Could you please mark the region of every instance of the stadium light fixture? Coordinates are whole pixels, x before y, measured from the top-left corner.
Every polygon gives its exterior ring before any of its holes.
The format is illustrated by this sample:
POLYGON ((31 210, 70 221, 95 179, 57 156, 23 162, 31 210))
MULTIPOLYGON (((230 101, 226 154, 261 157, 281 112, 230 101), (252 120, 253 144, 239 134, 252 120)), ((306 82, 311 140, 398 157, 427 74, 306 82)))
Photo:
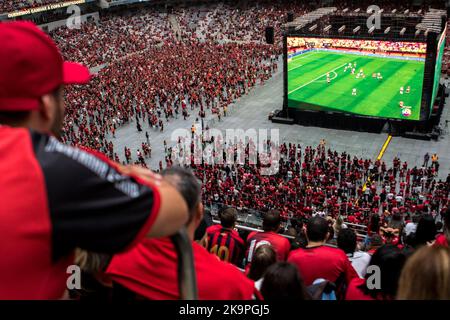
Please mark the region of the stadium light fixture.
POLYGON ((384 12, 384 9, 383 8, 379 10, 379 12, 380 14, 384 12))
POLYGON ((328 25, 328 26, 324 28, 324 32, 328 32, 332 27, 332 25, 328 25))
POLYGON ((317 24, 314 25, 309 28, 309 31, 312 31, 316 29, 317 28, 317 24))
POLYGON ((357 27, 353 29, 353 33, 357 33, 361 28, 362 27, 358 26, 357 27))
POLYGON ((421 14, 422 13, 422 9, 419 9, 417 12, 417 14, 421 14))
POLYGON ((394 14, 397 12, 397 9, 393 9, 391 13, 394 14))
POLYGON ((374 32, 375 28, 375 26, 372 26, 368 31, 369 34, 372 34, 374 32))
POLYGON ((388 34, 390 32, 391 28, 392 27, 387 27, 384 32, 386 34, 388 34))
POLYGON ((406 9, 404 12, 404 14, 408 14, 410 12, 409 9, 406 9))
POLYGON ((341 33, 345 30, 346 26, 344 25, 342 26, 337 30, 341 33))
POLYGON ((406 28, 405 27, 401 29, 400 34, 402 37, 406 31, 406 28))
POLYGON ((341 12, 345 13, 349 11, 349 8, 346 8, 341 12))
POLYGON ((353 11, 356 13, 358 13, 360 10, 360 8, 358 8, 353 11))

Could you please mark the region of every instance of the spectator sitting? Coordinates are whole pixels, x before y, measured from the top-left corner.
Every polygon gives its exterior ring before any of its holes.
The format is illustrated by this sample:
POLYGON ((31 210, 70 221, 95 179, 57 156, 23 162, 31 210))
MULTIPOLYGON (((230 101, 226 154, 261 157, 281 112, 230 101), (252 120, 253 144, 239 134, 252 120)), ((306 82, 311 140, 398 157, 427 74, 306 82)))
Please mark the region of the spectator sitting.
POLYGON ((290 301, 311 300, 311 297, 308 292, 297 268, 294 264, 283 262, 278 262, 269 267, 265 273, 263 282, 261 288, 261 293, 266 301, 290 301))
POLYGON ((406 260, 406 256, 401 249, 393 245, 384 245, 377 250, 372 256, 369 267, 372 266, 377 266, 379 269, 378 279, 368 279, 375 275, 372 273, 367 273, 364 279, 357 278, 351 281, 347 289, 346 300, 391 300, 395 298, 397 291, 398 281, 403 266, 406 260), (369 288, 370 284, 374 286, 374 288, 369 288), (373 281, 373 283, 368 284, 368 281, 373 281))
POLYGON ((249 270, 248 277, 254 281, 255 281, 255 287, 259 290, 261 289, 261 285, 263 280, 264 274, 269 267, 277 262, 277 259, 275 251, 272 246, 268 245, 260 245, 255 251, 252 263, 249 270))
POLYGON ((220 213, 220 218, 221 224, 212 226, 207 229, 208 239, 208 251, 218 256, 220 260, 232 263, 239 267, 242 267, 242 263, 245 247, 244 241, 234 229, 237 219, 237 210, 234 208, 227 208, 220 213))
POLYGON ((433 247, 424 246, 414 253, 407 261, 401 273, 397 297, 400 300, 450 300, 450 248, 441 246, 433 247))
MULTIPOLYGON (((114 256, 107 270, 107 274, 111 277, 114 282, 136 294, 138 298, 161 300, 172 299, 179 299, 179 294, 177 278, 177 257, 174 246, 169 238, 163 238, 150 241, 143 241, 130 251, 114 256)), ((256 291, 254 287, 254 282, 244 276, 237 268, 230 264, 221 261, 197 243, 193 241, 192 244, 199 296, 199 300, 246 300, 251 299, 256 291)), ((195 231, 203 219, 203 207, 200 197, 200 185, 197 179, 190 170, 177 167, 172 167, 163 172, 164 178, 174 185, 185 198, 188 205, 190 215, 189 222, 186 227, 189 237, 193 240, 195 231)))
POLYGON ((254 232, 250 233, 247 239, 247 245, 246 262, 251 263, 254 252, 259 245, 266 244, 272 245, 276 252, 278 261, 286 261, 290 250, 290 242, 284 237, 278 234, 280 227, 281 220, 280 217, 280 212, 276 210, 271 210, 264 215, 263 222, 263 228, 264 232, 254 232))
POLYGON ((342 229, 339 233, 337 239, 337 243, 338 247, 346 253, 351 263, 355 270, 361 278, 364 278, 366 274, 367 268, 370 262, 371 256, 365 252, 357 250, 357 239, 355 231, 351 229, 342 229))
POLYGON ((317 216, 310 219, 307 224, 306 234, 308 241, 307 247, 292 251, 289 257, 288 261, 297 266, 307 286, 312 285, 315 280, 321 278, 335 283, 339 290, 345 283, 347 284, 354 278, 358 278, 358 275, 346 255, 342 250, 326 246, 324 246, 329 236, 328 222, 323 218, 317 216))

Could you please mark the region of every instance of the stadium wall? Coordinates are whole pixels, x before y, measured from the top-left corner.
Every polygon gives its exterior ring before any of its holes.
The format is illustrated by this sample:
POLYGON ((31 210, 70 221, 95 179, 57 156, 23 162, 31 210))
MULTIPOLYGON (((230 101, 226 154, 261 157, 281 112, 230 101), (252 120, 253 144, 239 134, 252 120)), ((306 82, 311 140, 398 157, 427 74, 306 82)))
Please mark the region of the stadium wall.
MULTIPOLYGON (((61 27, 65 26, 67 23, 67 19, 63 19, 65 20, 60 20, 45 24, 43 24, 39 25, 40 28, 46 32, 49 32, 61 27)), ((100 20, 98 11, 93 13, 86 14, 80 16, 81 22, 81 23, 85 23, 89 21, 98 21, 100 20)))

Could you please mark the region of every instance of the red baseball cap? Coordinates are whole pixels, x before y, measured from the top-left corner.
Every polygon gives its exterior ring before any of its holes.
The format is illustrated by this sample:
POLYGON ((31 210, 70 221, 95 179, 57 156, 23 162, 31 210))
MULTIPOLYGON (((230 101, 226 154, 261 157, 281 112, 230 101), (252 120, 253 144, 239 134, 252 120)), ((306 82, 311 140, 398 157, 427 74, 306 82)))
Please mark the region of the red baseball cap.
POLYGON ((54 41, 34 24, 30 22, 9 22, 0 24, 0 111, 27 111, 37 109, 39 105, 39 98, 54 91, 62 84, 84 84, 89 82, 91 76, 88 68, 80 64, 72 62, 64 62, 63 58, 54 41))

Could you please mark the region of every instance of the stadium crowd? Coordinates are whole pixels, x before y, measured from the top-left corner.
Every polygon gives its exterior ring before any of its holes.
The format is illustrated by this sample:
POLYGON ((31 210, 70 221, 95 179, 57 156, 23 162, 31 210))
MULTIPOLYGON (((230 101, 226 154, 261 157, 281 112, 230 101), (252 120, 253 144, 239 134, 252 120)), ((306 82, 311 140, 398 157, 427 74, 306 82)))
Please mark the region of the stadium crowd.
POLYGON ((61 0, 22 0, 18 1, 4 1, 0 2, 0 13, 8 13, 16 11, 23 9, 27 9, 32 8, 43 6, 49 4, 58 3, 63 1, 61 0))
MULTIPOLYGON (((370 217, 375 213, 384 214, 382 223, 387 223, 394 213, 411 218, 417 213, 428 213, 438 217, 447 208, 450 189, 450 174, 445 181, 436 179, 440 164, 435 154, 432 162, 430 156, 426 156, 422 167, 409 167, 407 163, 395 158, 390 168, 384 161, 374 161, 349 155, 345 152, 341 153, 328 149, 322 144, 315 148, 308 146, 303 149, 300 145, 284 143, 278 147, 281 157, 279 163, 279 171, 272 175, 261 175, 261 165, 250 165, 248 162, 231 166, 225 165, 192 164, 192 169, 203 183, 203 196, 206 203, 237 207, 241 210, 252 209, 264 212, 275 209, 280 210, 282 218, 286 221, 291 218, 298 219, 319 213, 335 219, 341 217, 351 223, 368 225, 370 217)), ((254 147, 251 142, 247 147, 247 154, 254 147)), ((169 163, 173 162, 169 153, 169 163)))
POLYGON ((191 114, 200 117, 205 117, 207 112, 223 115, 228 105, 246 93, 258 83, 265 83, 277 69, 278 57, 270 46, 262 44, 237 44, 233 43, 219 44, 192 41, 188 43, 174 42, 163 47, 152 47, 143 54, 133 56, 111 64, 101 71, 87 88, 70 88, 67 94, 68 104, 64 129, 63 141, 73 145, 81 145, 105 152, 115 159, 112 144, 104 138, 109 133, 113 133, 121 125, 135 118, 138 125, 138 132, 143 130, 139 128, 143 122, 148 122, 151 127, 163 131, 164 123, 175 117, 187 117, 191 114))
POLYGON ((50 33, 60 49, 65 59, 70 59, 84 64, 90 67, 95 67, 124 57, 130 54, 136 53, 152 47, 156 45, 160 45, 173 39, 173 33, 169 21, 164 18, 164 14, 160 13, 152 8, 140 10, 139 14, 133 15, 127 14, 123 15, 117 14, 103 16, 98 23, 83 23, 79 29, 60 28, 50 33))
MULTIPOLYGON (((42 54, 34 56, 27 47, 8 43, 0 50, 3 58, 18 50, 31 68, 24 70, 22 60, 13 59, 1 76, 0 114, 1 186, 4 198, 0 227, 5 239, 0 252, 12 262, 0 265, 0 298, 56 299, 66 284, 66 267, 75 253, 76 262, 83 270, 82 289, 69 291, 73 299, 111 299, 115 300, 178 299, 177 253, 169 237, 184 224, 192 246, 200 299, 248 300, 252 299, 277 300, 344 299, 351 300, 450 299, 450 211, 449 207, 450 173, 445 181, 438 180, 439 160, 437 155, 425 155, 422 167, 412 167, 395 157, 391 167, 382 161, 374 161, 327 149, 325 140, 316 147, 266 141, 267 149, 279 154, 278 173, 262 176, 260 164, 224 165, 192 164, 185 168, 173 166, 172 150, 167 148, 165 169, 157 175, 140 167, 121 165, 113 143, 106 136, 131 119, 136 119, 137 131, 145 120, 157 130, 164 131, 164 122, 180 114, 185 118, 195 111, 202 118, 206 111, 224 115, 226 106, 257 84, 266 81, 277 68, 277 48, 251 41, 239 26, 246 24, 243 17, 234 20, 224 36, 214 35, 213 40, 199 39, 192 33, 187 41, 180 40, 167 23, 160 24, 157 16, 147 14, 137 18, 118 18, 118 24, 104 20, 114 31, 92 25, 77 31, 57 31, 53 36, 63 48, 64 56, 91 66, 108 63, 86 87, 68 87, 64 98, 61 85, 86 84, 90 79, 88 70, 79 65, 63 65, 62 59, 53 59, 58 52, 37 28, 27 25, 0 27, 0 40, 18 34, 42 54), (239 233, 236 229, 238 210, 255 209, 261 212, 263 232, 239 233), (368 266, 378 266, 381 273, 381 287, 369 287, 368 266), (204 206, 222 205, 219 214, 220 224, 214 225, 204 206), (158 35, 141 38, 139 26, 147 22, 158 35), (350 224, 367 225, 366 237, 360 240, 350 224), (73 39, 81 39, 76 50, 70 43, 73 39), (291 240, 278 233, 283 230, 290 232, 291 240), (32 267, 25 267, 31 257, 36 257, 32 267), (123 36, 135 39, 123 45, 123 36), (17 74, 16 84, 7 77, 17 74), (36 77, 26 77, 32 69, 36 77), (66 119, 62 119, 65 99, 66 119), (14 166, 24 170, 10 170, 14 166)), ((222 17, 213 12, 214 26, 226 25, 222 17)), ((143 143, 144 156, 151 156, 151 147, 143 143)), ((251 141, 245 153, 254 152, 256 147, 251 141)), ((276 11, 263 11, 263 16, 277 15, 276 11)), ((222 142, 202 139, 205 145, 222 142)), ((131 159, 130 150, 125 147, 127 162, 131 159)), ((237 11, 230 9, 229 16, 237 16, 237 11)))

